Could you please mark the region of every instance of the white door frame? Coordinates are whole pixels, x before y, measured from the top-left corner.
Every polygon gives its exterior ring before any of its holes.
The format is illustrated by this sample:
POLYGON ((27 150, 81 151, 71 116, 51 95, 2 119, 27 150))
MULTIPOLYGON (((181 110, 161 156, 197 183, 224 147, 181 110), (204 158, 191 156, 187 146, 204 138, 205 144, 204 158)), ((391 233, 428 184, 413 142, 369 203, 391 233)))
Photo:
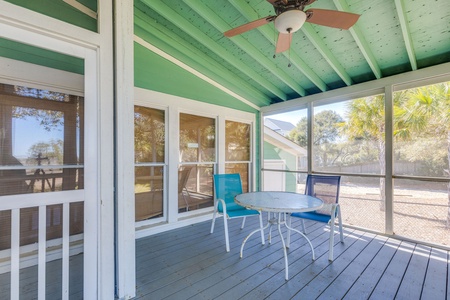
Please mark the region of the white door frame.
MULTIPOLYGON (((114 299, 114 249, 113 238, 114 234, 113 201, 113 125, 112 118, 113 114, 112 57, 112 39, 42 15, 0 0, 0 37, 80 58, 85 61, 84 86, 85 108, 85 128, 89 128, 85 133, 85 180, 84 199, 85 203, 84 240, 84 299, 114 299)), ((103 5, 100 11, 112 13, 112 4, 107 1, 99 1, 103 5)), ((112 16, 104 15, 105 19, 111 20, 112 16)))

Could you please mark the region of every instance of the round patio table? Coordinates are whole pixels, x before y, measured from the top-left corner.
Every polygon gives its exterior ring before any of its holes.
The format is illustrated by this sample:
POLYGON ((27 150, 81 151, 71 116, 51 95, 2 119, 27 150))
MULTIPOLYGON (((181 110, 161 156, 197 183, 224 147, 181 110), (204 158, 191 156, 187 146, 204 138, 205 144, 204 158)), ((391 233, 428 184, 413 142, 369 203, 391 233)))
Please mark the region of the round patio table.
MULTIPOLYGON (((235 196, 235 202, 240 205, 253 210, 264 211, 269 213, 269 219, 263 230, 269 227, 269 244, 271 241, 271 227, 276 224, 282 242, 285 265, 285 279, 288 280, 288 265, 287 252, 286 248, 288 248, 290 243, 288 234, 287 246, 281 231, 281 225, 284 225, 289 230, 295 231, 304 237, 310 246, 311 248, 313 260, 315 260, 315 255, 313 246, 307 236, 298 230, 289 226, 286 221, 286 214, 296 212, 306 212, 318 210, 323 207, 323 201, 317 198, 307 195, 290 192, 272 191, 265 191, 261 192, 255 192, 245 193, 235 196), (274 213, 272 218, 270 217, 270 213, 274 213)), ((241 259, 243 256, 243 251, 246 241, 255 233, 261 231, 261 227, 259 229, 252 231, 244 240, 241 246, 240 255, 241 259)))

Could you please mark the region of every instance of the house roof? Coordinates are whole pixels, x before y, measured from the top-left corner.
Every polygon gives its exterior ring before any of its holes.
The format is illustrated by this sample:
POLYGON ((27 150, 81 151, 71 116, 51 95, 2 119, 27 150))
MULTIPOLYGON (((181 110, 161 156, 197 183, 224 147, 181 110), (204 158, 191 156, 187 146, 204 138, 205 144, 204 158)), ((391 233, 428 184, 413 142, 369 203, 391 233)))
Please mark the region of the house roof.
POLYGON ((295 128, 295 127, 292 123, 284 121, 271 118, 264 118, 264 125, 275 131, 277 131, 288 132, 295 128))
POLYGON ((356 24, 348 30, 335 29, 306 22, 300 30, 294 33, 290 50, 277 55, 273 59, 276 33, 272 22, 231 38, 224 37, 223 32, 251 21, 274 14, 273 6, 267 0, 182 0, 135 0, 135 27, 147 34, 141 38, 158 41, 158 47, 197 72, 206 74, 216 82, 260 107, 348 86, 443 63, 450 61, 450 2, 446 0, 416 0, 412 1, 392 0, 316 0, 304 9, 318 8, 344 11, 362 15, 356 24))
POLYGON ((266 126, 264 126, 264 141, 270 143, 275 146, 280 148, 296 156, 307 156, 307 150, 273 130, 266 126))

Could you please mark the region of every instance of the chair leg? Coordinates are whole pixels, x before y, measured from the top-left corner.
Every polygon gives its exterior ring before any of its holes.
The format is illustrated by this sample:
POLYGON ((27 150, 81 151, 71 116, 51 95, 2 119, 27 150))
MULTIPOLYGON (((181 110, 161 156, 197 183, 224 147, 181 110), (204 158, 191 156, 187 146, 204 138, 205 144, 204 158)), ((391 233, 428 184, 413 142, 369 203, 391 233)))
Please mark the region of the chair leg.
POLYGON ((335 227, 334 223, 334 219, 332 219, 332 221, 330 225, 330 230, 329 247, 329 261, 333 261, 333 257, 334 243, 334 227, 335 227))
POLYGON ((344 243, 343 234, 342 220, 340 207, 339 206, 337 207, 338 213, 338 220, 339 224, 340 238, 341 243, 344 243))
POLYGON ((243 229, 245 224, 246 217, 243 217, 243 219, 242 224, 240 229, 243 229))
POLYGON ((226 247, 226 251, 229 252, 230 250, 229 240, 228 227, 227 222, 227 218, 224 214, 223 219, 224 217, 224 227, 225 235, 226 247))
POLYGON ((212 234, 214 230, 215 223, 217 211, 215 209, 214 211, 212 221, 210 233, 212 234))
POLYGON ((189 211, 189 206, 188 201, 187 201, 185 196, 183 192, 181 192, 183 199, 186 205, 186 212, 189 211))

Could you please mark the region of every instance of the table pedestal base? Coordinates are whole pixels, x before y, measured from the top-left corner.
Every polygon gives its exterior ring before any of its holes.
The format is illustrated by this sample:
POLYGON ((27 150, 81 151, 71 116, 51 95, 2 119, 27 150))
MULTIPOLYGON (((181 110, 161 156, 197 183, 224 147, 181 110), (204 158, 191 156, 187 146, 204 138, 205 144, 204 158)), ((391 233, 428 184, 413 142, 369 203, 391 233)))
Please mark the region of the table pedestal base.
MULTIPOLYGON (((291 230, 298 233, 305 238, 311 249, 313 262, 315 259, 315 254, 313 246, 311 242, 306 235, 301 232, 300 231, 289 226, 286 221, 286 213, 278 213, 278 218, 274 217, 276 216, 275 212, 273 218, 270 218, 270 212, 269 214, 269 219, 267 223, 264 227, 263 230, 267 229, 269 226, 269 245, 271 242, 271 229, 273 225, 277 225, 278 230, 281 240, 283 249, 285 265, 285 279, 288 280, 288 266, 287 249, 290 245, 290 241, 289 239, 290 235, 288 232, 288 240, 286 244, 283 236, 281 230, 281 225, 284 225, 289 232, 291 230), (283 214, 283 219, 282 217, 283 214)), ((240 253, 240 258, 244 257, 243 256, 243 251, 245 244, 250 237, 257 232, 261 232, 260 228, 251 232, 244 240, 241 246, 240 253)))

